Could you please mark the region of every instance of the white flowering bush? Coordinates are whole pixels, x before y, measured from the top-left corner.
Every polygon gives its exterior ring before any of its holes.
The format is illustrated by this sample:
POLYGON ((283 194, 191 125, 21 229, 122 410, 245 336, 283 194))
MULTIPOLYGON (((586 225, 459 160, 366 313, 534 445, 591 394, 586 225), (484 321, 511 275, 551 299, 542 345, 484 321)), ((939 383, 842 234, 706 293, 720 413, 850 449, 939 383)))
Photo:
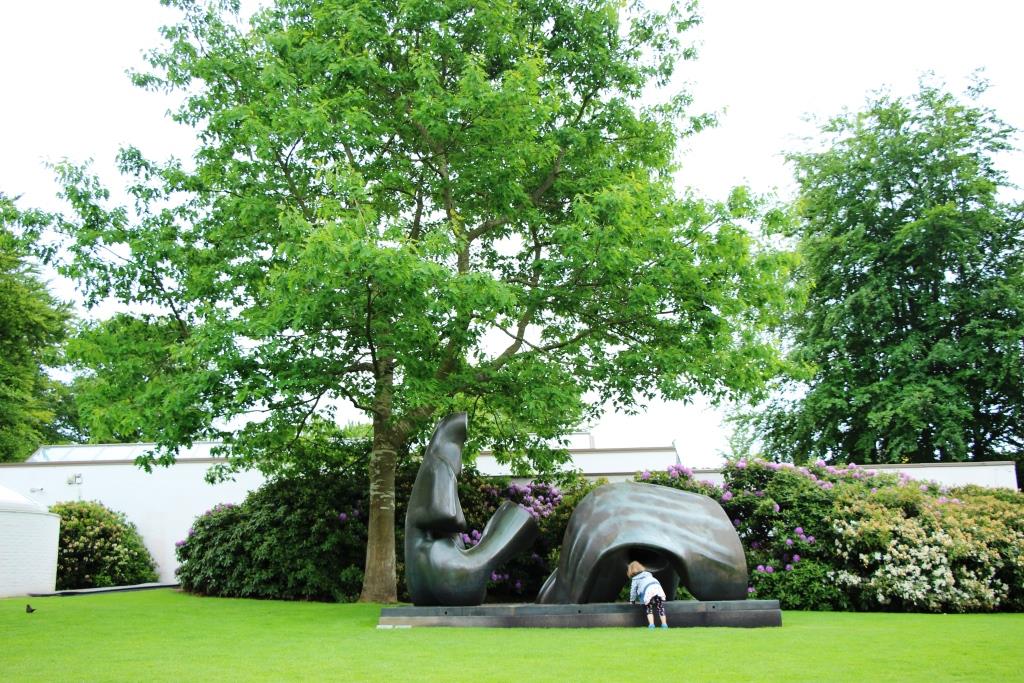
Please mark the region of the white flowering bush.
POLYGON ((920 518, 897 519, 887 528, 890 538, 884 548, 867 553, 861 524, 854 520, 838 520, 834 521, 836 554, 852 569, 841 569, 831 574, 843 584, 855 589, 862 607, 866 609, 897 608, 915 611, 986 611, 996 609, 1007 596, 1008 586, 996 578, 999 556, 989 552, 983 543, 974 543, 978 556, 977 567, 956 561, 957 549, 953 537, 940 528, 929 528, 931 521, 920 518))
POLYGON ((1024 586, 1022 568, 1024 545, 1024 509, 1020 494, 990 491, 975 487, 947 494, 929 485, 910 485, 902 481, 902 486, 874 490, 864 497, 851 490, 838 500, 832 518, 837 569, 833 577, 850 588, 861 608, 956 612, 1020 609, 1024 586))
POLYGON ((73 501, 58 503, 50 507, 50 512, 61 516, 56 586, 59 590, 127 585, 156 581, 155 564, 135 526, 121 513, 110 510, 98 502, 73 501))

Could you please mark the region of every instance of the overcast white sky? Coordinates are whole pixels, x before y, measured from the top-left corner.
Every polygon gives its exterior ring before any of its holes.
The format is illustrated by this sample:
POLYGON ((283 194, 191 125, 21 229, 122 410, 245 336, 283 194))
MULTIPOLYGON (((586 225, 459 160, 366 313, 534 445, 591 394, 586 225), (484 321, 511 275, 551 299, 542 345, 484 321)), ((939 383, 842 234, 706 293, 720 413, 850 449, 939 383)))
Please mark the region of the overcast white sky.
MULTIPOLYGON (((748 183, 757 191, 777 190, 784 198, 793 190, 790 175, 780 155, 815 130, 804 116, 829 117, 846 107, 858 109, 869 92, 888 85, 895 94, 912 93, 922 72, 933 71, 959 92, 975 69, 982 68, 993 85, 983 101, 1018 129, 1024 127, 1024 44, 1019 35, 1024 22, 1024 3, 990 0, 904 0, 841 2, 830 0, 707 0, 703 6, 704 25, 693 34, 702 43, 700 60, 685 65, 680 77, 691 84, 697 110, 724 110, 719 127, 687 141, 680 183, 710 197, 723 197, 735 184, 748 183)), ((118 184, 112 161, 119 146, 132 143, 152 157, 189 156, 193 136, 163 116, 175 101, 132 88, 124 71, 142 65, 142 52, 160 42, 156 29, 176 16, 153 0, 8 0, 0 3, 0 154, 0 192, 23 196, 20 205, 57 209, 52 173, 44 166, 46 161, 95 159, 94 168, 109 185, 118 184)), ((676 439, 686 465, 712 465, 727 442, 719 414, 702 406, 659 404, 640 417, 608 416, 592 430, 597 447, 668 445, 676 439)), ((1011 179, 1024 184, 1024 159, 1018 153, 1004 160, 1011 179)))

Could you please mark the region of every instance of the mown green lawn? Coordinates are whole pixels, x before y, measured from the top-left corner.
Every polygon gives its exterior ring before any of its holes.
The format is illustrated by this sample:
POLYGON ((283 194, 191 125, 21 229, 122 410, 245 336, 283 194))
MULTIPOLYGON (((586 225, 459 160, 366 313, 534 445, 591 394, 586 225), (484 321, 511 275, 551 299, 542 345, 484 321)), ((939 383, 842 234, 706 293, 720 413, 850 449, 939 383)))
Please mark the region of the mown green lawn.
POLYGON ((168 589, 83 596, 30 599, 37 612, 25 613, 26 599, 0 599, 0 681, 296 680, 412 681, 627 681, 636 680, 793 681, 1024 680, 1024 614, 939 615, 785 612, 783 628, 745 629, 493 629, 424 628, 376 630, 378 606, 199 598, 168 589))

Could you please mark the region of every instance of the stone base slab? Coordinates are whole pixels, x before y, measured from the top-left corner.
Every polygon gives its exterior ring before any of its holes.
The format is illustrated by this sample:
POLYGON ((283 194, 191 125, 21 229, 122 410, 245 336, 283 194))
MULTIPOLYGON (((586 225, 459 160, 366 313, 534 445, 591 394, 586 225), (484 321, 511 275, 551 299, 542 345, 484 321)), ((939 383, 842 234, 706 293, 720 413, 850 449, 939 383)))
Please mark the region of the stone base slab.
MULTIPOLYGON (((544 605, 530 604, 499 604, 463 607, 425 607, 407 606, 382 608, 377 628, 404 628, 416 626, 470 627, 567 628, 638 627, 647 625, 641 606, 622 603, 598 603, 571 605, 544 605)), ((781 611, 777 600, 742 600, 738 601, 670 601, 665 603, 669 627, 777 627, 782 625, 781 611)))

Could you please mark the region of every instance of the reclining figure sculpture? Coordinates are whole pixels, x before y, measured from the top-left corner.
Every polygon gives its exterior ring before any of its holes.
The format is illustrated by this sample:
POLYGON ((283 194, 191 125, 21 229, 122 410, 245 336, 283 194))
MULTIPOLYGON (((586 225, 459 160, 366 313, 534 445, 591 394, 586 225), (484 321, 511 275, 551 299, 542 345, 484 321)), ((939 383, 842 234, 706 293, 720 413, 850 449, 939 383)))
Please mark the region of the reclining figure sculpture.
MULTIPOLYGON (((638 560, 661 582, 671 600, 680 582, 699 600, 744 600, 747 595, 747 567, 739 536, 720 505, 706 496, 644 483, 624 482, 597 487, 577 505, 566 528, 558 566, 540 590, 537 603, 574 604, 615 601, 626 580, 626 564, 638 560)), ((415 606, 465 606, 482 604, 491 573, 516 553, 528 549, 539 531, 531 514, 509 500, 502 504, 489 521, 478 544, 468 549, 458 533, 467 527, 457 492, 457 476, 461 473, 462 449, 467 433, 467 414, 461 412, 441 420, 431 437, 410 496, 405 525, 406 583, 415 606)))
POLYGON ((409 499, 405 525, 405 562, 407 586, 414 604, 420 606, 456 606, 479 605, 485 599, 487 582, 492 572, 515 554, 530 547, 539 530, 530 512, 509 501, 503 503, 488 522, 477 545, 468 549, 458 533, 467 527, 457 492, 457 476, 461 473, 462 449, 467 433, 467 417, 465 413, 457 413, 446 418, 438 424, 429 442, 409 499))

